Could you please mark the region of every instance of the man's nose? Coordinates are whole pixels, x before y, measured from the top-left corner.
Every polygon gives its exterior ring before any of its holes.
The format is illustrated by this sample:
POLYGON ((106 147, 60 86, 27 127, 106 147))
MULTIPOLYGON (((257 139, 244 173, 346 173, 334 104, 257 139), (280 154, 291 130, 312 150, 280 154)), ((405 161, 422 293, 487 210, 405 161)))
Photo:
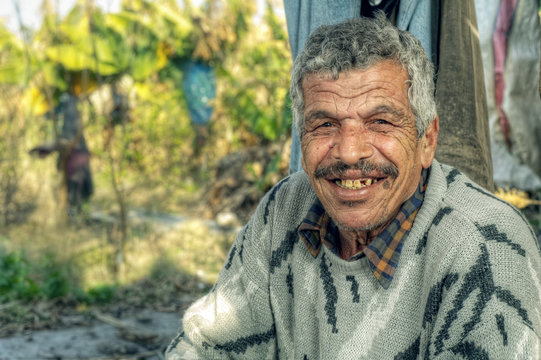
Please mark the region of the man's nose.
POLYGON ((358 126, 346 128, 341 131, 338 139, 336 148, 337 152, 336 156, 337 156, 345 163, 353 165, 359 161, 359 160, 368 158, 372 156, 374 152, 370 134, 366 130, 358 126))

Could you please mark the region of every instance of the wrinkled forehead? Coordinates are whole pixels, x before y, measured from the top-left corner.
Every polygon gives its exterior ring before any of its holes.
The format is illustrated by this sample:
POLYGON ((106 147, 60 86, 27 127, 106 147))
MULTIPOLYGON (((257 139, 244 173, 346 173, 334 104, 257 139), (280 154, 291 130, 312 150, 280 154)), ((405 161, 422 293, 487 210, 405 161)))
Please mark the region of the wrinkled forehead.
POLYGON ((380 65, 391 65, 397 75, 404 72, 406 76, 406 84, 409 86, 411 82, 410 76, 405 65, 403 64, 394 57, 390 57, 382 60, 376 61, 367 66, 357 67, 352 66, 346 69, 339 70, 335 69, 321 69, 307 72, 302 75, 302 84, 303 89, 307 78, 318 81, 327 81, 348 78, 352 73, 365 71, 371 69, 380 67, 380 65))
POLYGON ((343 88, 347 88, 354 91, 357 89, 384 88, 395 90, 400 88, 399 92, 404 91, 403 96, 409 97, 408 93, 411 82, 407 71, 400 63, 390 60, 388 61, 381 61, 364 68, 352 68, 336 73, 328 70, 306 73, 302 80, 302 94, 305 102, 307 94, 312 90, 324 88, 336 84, 343 88))

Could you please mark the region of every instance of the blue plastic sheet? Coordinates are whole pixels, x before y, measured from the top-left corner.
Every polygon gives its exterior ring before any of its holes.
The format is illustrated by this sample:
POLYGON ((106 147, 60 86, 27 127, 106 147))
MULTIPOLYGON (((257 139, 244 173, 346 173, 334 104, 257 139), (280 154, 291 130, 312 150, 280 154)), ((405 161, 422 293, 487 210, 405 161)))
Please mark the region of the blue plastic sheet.
POLYGON ((191 122, 195 125, 208 125, 212 116, 213 108, 211 101, 216 97, 216 78, 214 68, 206 63, 189 61, 185 64, 184 69, 185 76, 183 82, 183 88, 190 116, 191 122))

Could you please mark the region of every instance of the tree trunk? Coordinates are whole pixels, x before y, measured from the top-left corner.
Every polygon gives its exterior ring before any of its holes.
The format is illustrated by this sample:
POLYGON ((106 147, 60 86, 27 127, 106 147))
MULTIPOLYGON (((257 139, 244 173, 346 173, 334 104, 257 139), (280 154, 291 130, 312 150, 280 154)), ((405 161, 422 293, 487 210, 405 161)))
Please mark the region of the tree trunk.
POLYGON ((459 169, 475 181, 489 190, 494 191, 492 162, 490 150, 488 119, 484 74, 475 9, 473 1, 441 0, 439 55, 438 74, 436 86, 436 96, 440 125, 436 158, 440 161, 451 165, 459 169))

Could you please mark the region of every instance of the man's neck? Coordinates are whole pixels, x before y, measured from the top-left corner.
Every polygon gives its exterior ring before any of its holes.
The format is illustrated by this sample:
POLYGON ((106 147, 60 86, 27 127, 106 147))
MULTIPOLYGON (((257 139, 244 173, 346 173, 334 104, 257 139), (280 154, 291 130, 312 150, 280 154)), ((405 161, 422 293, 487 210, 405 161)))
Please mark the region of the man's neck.
MULTIPOLYGON (((399 210, 384 223, 377 225, 372 229, 350 229, 338 228, 338 240, 336 246, 339 255, 342 259, 349 260, 353 256, 362 252, 365 248, 369 246, 371 242, 391 224, 401 210, 403 204, 399 210)), ((426 190, 429 174, 429 169, 424 169, 421 174, 419 185, 417 189, 413 191, 412 195, 408 199, 406 203, 408 202, 422 190, 422 194, 426 190)), ((421 198, 424 198, 424 194, 421 198)))
POLYGON ((388 225, 386 224, 373 230, 358 230, 360 231, 339 229, 338 254, 342 259, 349 260, 353 256, 363 251, 377 236, 388 225))

